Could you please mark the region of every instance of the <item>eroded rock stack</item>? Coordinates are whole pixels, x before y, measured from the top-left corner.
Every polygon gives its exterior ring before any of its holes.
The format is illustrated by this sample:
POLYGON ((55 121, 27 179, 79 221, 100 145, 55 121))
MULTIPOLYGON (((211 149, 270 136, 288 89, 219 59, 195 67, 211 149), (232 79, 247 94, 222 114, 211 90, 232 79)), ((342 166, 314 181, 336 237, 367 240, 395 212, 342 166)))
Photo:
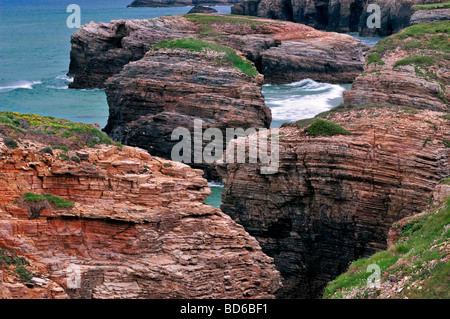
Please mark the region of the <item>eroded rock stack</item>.
MULTIPOLYGON (((149 51, 143 59, 129 64, 117 75, 109 79, 106 84, 106 92, 110 109, 110 114, 105 131, 116 140, 128 145, 142 147, 148 150, 151 154, 165 158, 172 158, 173 147, 180 142, 181 137, 172 138, 172 133, 178 128, 189 129, 191 141, 190 162, 193 167, 204 169, 208 180, 219 180, 214 163, 194 162, 194 120, 202 120, 201 134, 208 128, 219 128, 223 135, 222 148, 226 146, 227 128, 270 128, 271 112, 264 102, 264 98, 261 92, 264 77, 260 75, 248 75, 230 64, 218 66, 217 62, 226 53, 212 50, 194 52, 183 49, 161 49, 149 51)), ((196 44, 209 44, 201 41, 195 41, 196 44)))
POLYGON ((279 137, 280 149, 279 171, 272 175, 262 175, 258 164, 229 164, 222 167, 225 183, 221 209, 239 223, 260 242, 264 252, 275 259, 275 263, 283 278, 283 287, 277 296, 281 298, 320 298, 327 283, 346 270, 350 261, 369 255, 386 247, 387 232, 394 221, 419 212, 425 207, 431 192, 439 180, 450 174, 449 158, 450 154, 450 121, 444 112, 422 111, 393 106, 380 106, 338 110, 322 115, 318 118, 334 122, 349 131, 351 135, 312 136, 305 133, 305 127, 315 120, 303 121, 281 128, 279 137))
POLYGON ((279 286, 279 274, 274 268, 272 259, 263 254, 257 241, 221 211, 202 202, 211 192, 200 172, 185 165, 152 157, 143 150, 129 147, 99 146, 95 148, 72 151, 80 159, 79 163, 61 160, 55 155, 39 152, 40 143, 30 146, 29 141, 23 141, 29 148, 9 149, 0 142, 0 252, 19 260, 28 259, 19 273, 18 268, 4 268, 3 259, 0 265, 0 297, 5 298, 251 298, 271 298, 279 286), (71 201, 73 205, 62 208, 48 204, 31 219, 30 208, 37 204, 37 195, 44 193, 71 201), (35 201, 24 199, 24 192, 31 192, 35 201))
POLYGON ((344 92, 344 101, 349 104, 360 105, 371 104, 392 104, 415 108, 449 112, 450 90, 450 55, 448 50, 450 21, 446 21, 427 24, 411 26, 400 33, 382 40, 372 49, 367 54, 368 60, 363 74, 356 78, 350 91, 344 92))
POLYGON ((303 0, 246 0, 232 7, 232 14, 257 16, 267 18, 278 19, 297 22, 309 25, 315 28, 340 32, 358 32, 363 36, 384 36, 393 34, 410 25, 410 20, 414 12, 413 6, 417 4, 446 2, 446 0, 404 0, 400 1, 394 0, 378 0, 374 1, 360 0, 319 0, 315 1, 303 0), (374 12, 368 5, 375 4, 379 6, 380 10, 380 22, 381 24, 379 28, 373 28, 368 25, 367 21, 374 12))
POLYGON ((192 14, 181 16, 173 16, 144 20, 121 20, 104 23, 86 25, 72 35, 71 61, 68 75, 75 77, 70 88, 104 88, 105 80, 121 71, 123 67, 131 61, 139 60, 156 44, 163 40, 171 40, 179 38, 200 38, 231 47, 244 53, 248 59, 252 61, 260 72, 264 74, 266 83, 288 83, 308 78, 318 81, 325 81, 335 83, 349 83, 362 72, 364 64, 360 41, 348 35, 319 31, 301 24, 263 19, 256 19, 223 15, 212 15, 192 14))

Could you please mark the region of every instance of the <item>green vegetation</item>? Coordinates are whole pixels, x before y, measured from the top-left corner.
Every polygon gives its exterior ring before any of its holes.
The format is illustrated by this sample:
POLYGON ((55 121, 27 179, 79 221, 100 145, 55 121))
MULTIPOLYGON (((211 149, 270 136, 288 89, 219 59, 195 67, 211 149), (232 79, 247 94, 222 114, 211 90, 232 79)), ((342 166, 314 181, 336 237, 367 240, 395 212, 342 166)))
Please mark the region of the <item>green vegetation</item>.
POLYGON ((351 133, 339 125, 329 121, 323 120, 317 120, 307 128, 306 131, 309 135, 316 136, 332 136, 336 135, 341 134, 347 135, 351 133))
POLYGON ((52 206, 58 208, 70 208, 74 206, 74 203, 72 202, 67 201, 57 196, 56 196, 49 194, 44 194, 40 195, 35 193, 28 192, 23 195, 23 198, 24 202, 29 203, 34 203, 47 202, 52 206))
POLYGON ((450 8, 450 2, 445 2, 447 3, 434 3, 430 4, 414 5, 413 8, 415 10, 430 10, 435 9, 450 8))
POLYGON ((426 138, 423 144, 423 148, 424 147, 428 144, 427 143, 432 141, 432 139, 430 138, 426 138))
POLYGON ((238 31, 245 27, 248 27, 256 32, 258 29, 258 27, 269 24, 276 25, 281 25, 284 23, 275 22, 259 21, 260 18, 256 17, 245 16, 235 15, 215 15, 207 14, 209 15, 197 14, 186 14, 184 17, 188 19, 192 22, 198 25, 201 31, 200 34, 201 37, 218 37, 226 35, 220 31, 219 28, 224 25, 235 28, 236 31, 238 31))
POLYGON ((450 141, 443 139, 442 141, 445 145, 445 147, 450 148, 450 141))
POLYGON ((380 65, 384 65, 385 64, 376 53, 372 53, 367 56, 367 65, 372 64, 370 63, 375 63, 380 65))
MULTIPOLYGON (((387 52, 391 51, 398 47, 400 47, 406 50, 422 49, 429 50, 435 50, 442 53, 450 53, 450 47, 449 42, 450 24, 448 21, 441 21, 443 22, 425 23, 414 25, 404 29, 403 31, 380 40, 371 51, 373 53, 377 53, 380 58, 387 52)), ((446 58, 445 54, 434 54, 435 61, 441 60, 445 60, 446 58)))
POLYGON ((7 130, 9 137, 16 137, 21 136, 28 137, 33 136, 36 140, 42 139, 42 143, 49 140, 56 140, 61 143, 60 147, 69 148, 68 143, 72 146, 85 147, 91 147, 97 144, 105 144, 110 145, 114 143, 106 134, 88 124, 72 122, 64 119, 59 119, 48 116, 41 116, 33 114, 24 114, 13 112, 4 111, 0 113, 0 126, 7 130))
POLYGON ((0 249, 0 268, 2 268, 10 271, 19 278, 20 281, 25 282, 29 282, 33 276, 31 272, 27 270, 26 266, 30 266, 30 264, 26 258, 20 257, 15 253, 5 249, 0 249))
POLYGON ((244 73, 249 76, 255 76, 259 74, 250 61, 243 58, 238 55, 235 50, 229 47, 205 41, 199 39, 187 38, 183 38, 170 41, 165 40, 157 44, 152 48, 153 50, 166 49, 184 49, 189 51, 198 52, 209 50, 218 52, 223 53, 222 56, 217 58, 216 63, 228 65, 236 68, 244 73))
POLYGON ((425 66, 429 66, 434 64, 434 58, 430 56, 411 56, 404 59, 398 61, 394 64, 393 68, 399 67, 400 66, 413 65, 425 66))
MULTIPOLYGON (((310 125, 319 119, 328 119, 332 118, 334 113, 339 112, 343 112, 351 110, 366 110, 382 108, 391 108, 396 110, 398 114, 405 114, 403 113, 412 114, 416 114, 420 111, 409 107, 387 104, 379 105, 375 104, 357 105, 349 105, 342 103, 341 104, 328 111, 323 112, 317 115, 313 118, 305 119, 300 120, 293 123, 289 122, 283 123, 282 127, 290 126, 295 125, 298 129, 302 129, 310 125)), ((367 115, 370 117, 374 117, 379 115, 374 114, 372 115, 367 115)), ((357 114, 356 116, 361 118, 361 114, 357 114)))
POLYGON ((450 298, 450 273, 449 252, 447 246, 450 234, 448 225, 450 224, 450 196, 441 206, 430 209, 420 214, 405 218, 393 224, 393 228, 397 229, 400 233, 400 237, 392 247, 366 258, 355 261, 350 266, 348 271, 329 283, 324 294, 324 298, 341 298, 348 296, 355 298, 377 297, 389 288, 388 282, 404 279, 402 288, 395 291, 395 298, 431 298, 446 299, 450 298), (371 273, 367 271, 367 267, 372 264, 377 264, 381 270, 381 288, 367 288, 367 280, 371 273))

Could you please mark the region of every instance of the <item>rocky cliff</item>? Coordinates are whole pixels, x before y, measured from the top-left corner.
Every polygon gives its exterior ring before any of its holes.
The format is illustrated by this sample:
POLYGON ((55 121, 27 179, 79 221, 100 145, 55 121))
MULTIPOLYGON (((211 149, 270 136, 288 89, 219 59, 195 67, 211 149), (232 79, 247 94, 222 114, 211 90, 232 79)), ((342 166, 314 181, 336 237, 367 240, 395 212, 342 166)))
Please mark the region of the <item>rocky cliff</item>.
POLYGON ((367 36, 386 36, 397 32, 409 25, 411 16, 414 12, 413 5, 427 3, 440 3, 447 0, 404 0, 400 1, 394 0, 378 0, 374 1, 360 0, 320 0, 316 1, 302 0, 247 0, 232 7, 232 14, 257 16, 267 18, 278 19, 297 22, 312 26, 319 29, 341 32, 359 32, 360 35, 367 36), (367 9, 370 4, 375 4, 379 5, 381 14, 380 19, 381 24, 380 28, 371 28, 366 24, 367 20, 373 11, 367 9))
POLYGON ((164 7, 187 6, 194 6, 198 5, 213 6, 221 6, 232 5, 238 3, 243 0, 135 0, 127 7, 164 7))
POLYGON ((310 119, 282 127, 279 134, 279 171, 272 175, 260 174, 260 164, 228 164, 220 167, 225 183, 221 209, 239 223, 260 242, 264 252, 275 259, 275 263, 283 278, 283 287, 277 295, 282 298, 321 298, 325 285, 347 269, 349 262, 371 254, 386 247, 387 235, 392 223, 404 217, 418 213, 426 206, 430 193, 439 181, 450 174, 449 158, 450 154, 450 121, 447 114, 427 110, 421 111, 399 106, 364 106, 353 108, 345 106, 310 119))
MULTIPOLYGON (((214 163, 209 164, 202 160, 194 162, 194 120, 202 120, 201 133, 210 128, 218 128, 222 133, 221 152, 227 143, 227 128, 269 128, 271 121, 271 110, 265 105, 262 90, 263 78, 245 58, 239 57, 235 51, 229 48, 196 39, 181 39, 181 40, 164 43, 157 49, 149 51, 141 60, 129 64, 119 73, 105 82, 110 114, 105 131, 116 140, 130 146, 139 146, 148 150, 151 154, 165 158, 172 158, 172 148, 181 141, 178 136, 172 141, 172 132, 179 127, 188 129, 191 137, 189 154, 191 166, 204 169, 208 180, 218 180, 219 176, 216 172, 214 163), (228 63, 233 59, 237 60, 233 63, 228 63), (235 66, 242 64, 241 69, 235 66)), ((206 139, 203 144, 211 143, 211 139, 206 139)))
POLYGON ((367 53, 367 61, 364 73, 355 79, 350 91, 344 93, 344 101, 350 104, 363 105, 368 103, 381 104, 396 104, 421 109, 427 109, 449 112, 450 90, 450 56, 448 46, 450 39, 448 33, 450 29, 450 21, 434 23, 417 25, 407 28, 400 33, 381 40, 378 44, 367 53))
MULTIPOLYGON (((150 156, 146 151, 131 147, 99 144, 90 148, 67 149, 60 145, 51 147, 29 138, 34 124, 43 130, 42 118, 31 116, 23 117, 11 113, 1 117, 0 164, 0 297, 5 298, 248 298, 272 298, 280 284, 278 272, 274 268, 272 259, 263 254, 257 241, 226 215, 203 202, 210 193, 206 180, 201 177, 202 172, 181 164, 150 156), (17 125, 25 132, 28 139, 15 137, 13 143, 9 133, 16 132, 22 134, 17 125), (6 121, 20 119, 21 124, 11 124, 6 121)), ((56 119, 46 117, 46 131, 58 128, 56 119)), ((71 126, 66 126, 63 132, 70 132, 71 126)), ((36 136, 43 133, 33 131, 36 136)))
POLYGON ((300 24, 262 19, 224 15, 213 15, 191 14, 183 16, 173 16, 144 20, 121 20, 104 23, 86 25, 72 35, 71 61, 68 74, 75 78, 70 88, 103 88, 106 80, 121 71, 123 67, 131 61, 139 60, 156 44, 164 40, 168 41, 179 38, 200 38, 231 47, 244 53, 248 59, 252 61, 260 72, 264 74, 266 83, 288 83, 309 77, 317 81, 326 81, 334 83, 348 83, 353 81, 356 76, 362 72, 364 62, 361 49, 360 41, 347 35, 323 32, 300 24))
POLYGON ((448 299, 450 295, 449 269, 450 255, 449 229, 450 215, 450 190, 449 179, 440 182, 431 196, 430 206, 419 214, 404 218, 393 224, 390 230, 388 240, 390 244, 388 249, 364 259, 359 260, 351 264, 348 271, 337 278, 327 286, 324 297, 331 299, 353 298, 358 299, 405 299, 448 299), (378 279, 374 270, 367 267, 378 265, 378 279))

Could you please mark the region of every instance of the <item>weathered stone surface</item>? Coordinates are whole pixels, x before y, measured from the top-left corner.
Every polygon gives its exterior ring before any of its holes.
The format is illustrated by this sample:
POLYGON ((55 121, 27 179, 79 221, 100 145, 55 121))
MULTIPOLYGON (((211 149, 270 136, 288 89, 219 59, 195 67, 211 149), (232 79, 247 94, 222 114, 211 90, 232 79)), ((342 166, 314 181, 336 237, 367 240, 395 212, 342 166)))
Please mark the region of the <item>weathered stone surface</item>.
POLYGON ((351 83, 361 72, 361 63, 363 60, 360 43, 355 41, 352 36, 339 35, 335 33, 327 33, 327 35, 319 38, 304 39, 300 41, 285 41, 279 46, 273 47, 263 52, 262 57, 262 73, 269 79, 270 83, 281 84, 288 82, 294 82, 302 79, 309 78, 316 81, 331 83, 351 83), (339 41, 335 41, 338 36, 339 41))
POLYGON ((450 174, 450 149, 447 144, 450 139, 450 120, 443 118, 444 113, 429 111, 413 111, 400 107, 372 107, 331 112, 323 117, 340 125, 353 134, 322 137, 309 136, 295 124, 280 129, 279 171, 272 175, 264 175, 260 173, 261 164, 228 164, 221 167, 225 185, 222 197, 223 202, 221 209, 239 223, 260 242, 264 252, 275 259, 275 263, 283 278, 283 287, 277 295, 282 298, 320 298, 325 285, 347 269, 350 262, 385 248, 388 230, 394 221, 420 212, 427 204, 430 193, 439 181, 450 174))
POLYGON ((185 165, 152 157, 144 150, 128 147, 102 146, 82 151, 89 156, 78 164, 56 160, 56 155, 41 154, 34 148, 9 150, 0 142, 0 246, 28 259, 35 278, 25 285, 11 276, 9 271, 0 271, 0 297, 5 298, 271 298, 279 286, 279 274, 274 268, 272 259, 263 254, 256 240, 218 209, 202 203, 211 192, 200 172, 185 165), (18 200, 24 192, 47 193, 75 202, 75 207, 43 209, 38 219, 29 220, 30 214, 25 203, 18 200))
POLYGON ((104 82, 113 75, 121 71, 123 67, 131 61, 140 60, 151 47, 160 41, 186 37, 195 37, 196 33, 191 23, 185 19, 170 16, 156 19, 138 20, 117 20, 110 23, 91 23, 82 27, 71 36, 71 44, 70 63, 68 75, 74 77, 74 81, 69 86, 70 88, 87 89, 104 87, 104 82))
MULTIPOLYGON (((182 49, 167 50, 162 49, 155 51, 149 51, 141 61, 129 63, 122 72, 106 82, 106 92, 110 109, 110 115, 105 131, 116 140, 128 145, 146 148, 153 155, 170 159, 173 147, 182 140, 177 136, 172 141, 172 132, 179 127, 188 129, 191 134, 192 150, 191 161, 193 167, 205 169, 207 180, 218 180, 219 177, 215 170, 215 164, 194 163, 194 119, 203 121, 203 131, 209 128, 217 128, 222 131, 224 148, 226 144, 227 128, 270 128, 271 112, 264 102, 264 98, 261 92, 263 81, 262 75, 249 76, 233 66, 225 65, 218 67, 217 61, 222 53, 214 51, 192 52, 182 49)), ((204 144, 210 143, 209 139, 204 144)))
POLYGON ((72 37, 71 63, 68 74, 74 78, 71 88, 104 88, 105 81, 110 77, 120 72, 127 63, 141 59, 152 46, 160 41, 186 37, 197 38, 218 42, 223 45, 229 46, 244 53, 264 75, 266 83, 300 81, 308 74, 318 81, 326 81, 334 83, 342 83, 342 79, 353 80, 363 69, 363 59, 359 41, 346 35, 323 32, 300 24, 263 19, 254 19, 224 15, 208 15, 208 19, 216 19, 215 23, 202 20, 200 15, 186 15, 156 18, 147 20, 125 20, 113 21, 107 24, 90 24, 81 28, 72 37), (263 54, 272 47, 279 47, 274 51, 267 52, 267 65, 263 69, 262 60, 263 54), (326 58, 327 64, 325 68, 323 62, 315 56, 315 52, 326 58), (298 47, 305 51, 303 55, 289 48, 298 47), (272 72, 269 67, 277 65, 277 72, 272 72), (299 59, 306 60, 299 63, 299 59), (283 74, 288 75, 284 79, 283 74))
POLYGON ((390 37, 379 43, 367 53, 369 58, 363 74, 356 78, 350 91, 344 92, 344 101, 349 104, 361 105, 368 104, 390 104, 401 105, 418 109, 428 109, 438 111, 449 112, 450 88, 450 55, 445 48, 450 40, 450 36, 443 31, 450 22, 441 22, 428 25, 429 30, 419 37, 414 34, 413 26, 396 35, 390 37), (439 44, 434 44, 442 42, 442 48, 439 48, 439 44))
POLYGON ((207 7, 200 5, 195 5, 188 13, 188 14, 197 13, 217 13, 217 10, 213 8, 209 7, 207 7))
POLYGON ((412 25, 422 23, 429 23, 450 20, 450 8, 442 8, 444 9, 423 10, 419 10, 415 11, 410 20, 410 24, 412 25))
POLYGON ((256 16, 298 22, 320 29, 341 32, 359 32, 360 35, 369 36, 386 36, 397 32, 410 25, 410 19, 414 12, 412 6, 416 4, 447 2, 444 0, 376 0, 374 1, 362 0, 278 0, 274 1, 270 0, 247 0, 232 6, 232 13, 236 14, 256 16), (371 28, 367 25, 367 21, 373 11, 368 9, 369 4, 377 4, 381 10, 381 28, 371 28))

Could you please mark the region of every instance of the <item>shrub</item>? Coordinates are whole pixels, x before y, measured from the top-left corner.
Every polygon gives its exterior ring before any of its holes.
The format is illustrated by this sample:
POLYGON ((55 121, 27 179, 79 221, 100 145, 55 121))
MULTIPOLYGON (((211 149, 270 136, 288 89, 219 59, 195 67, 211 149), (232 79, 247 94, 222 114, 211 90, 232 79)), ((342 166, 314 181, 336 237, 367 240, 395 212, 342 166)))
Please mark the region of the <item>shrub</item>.
POLYGON ((6 136, 3 140, 4 144, 10 149, 14 149, 18 148, 18 144, 14 139, 7 137, 6 136))
POLYGON ((323 120, 317 120, 311 125, 306 129, 306 131, 309 135, 316 136, 320 135, 323 136, 332 136, 340 134, 346 135, 351 134, 351 133, 339 125, 329 121, 323 120))

